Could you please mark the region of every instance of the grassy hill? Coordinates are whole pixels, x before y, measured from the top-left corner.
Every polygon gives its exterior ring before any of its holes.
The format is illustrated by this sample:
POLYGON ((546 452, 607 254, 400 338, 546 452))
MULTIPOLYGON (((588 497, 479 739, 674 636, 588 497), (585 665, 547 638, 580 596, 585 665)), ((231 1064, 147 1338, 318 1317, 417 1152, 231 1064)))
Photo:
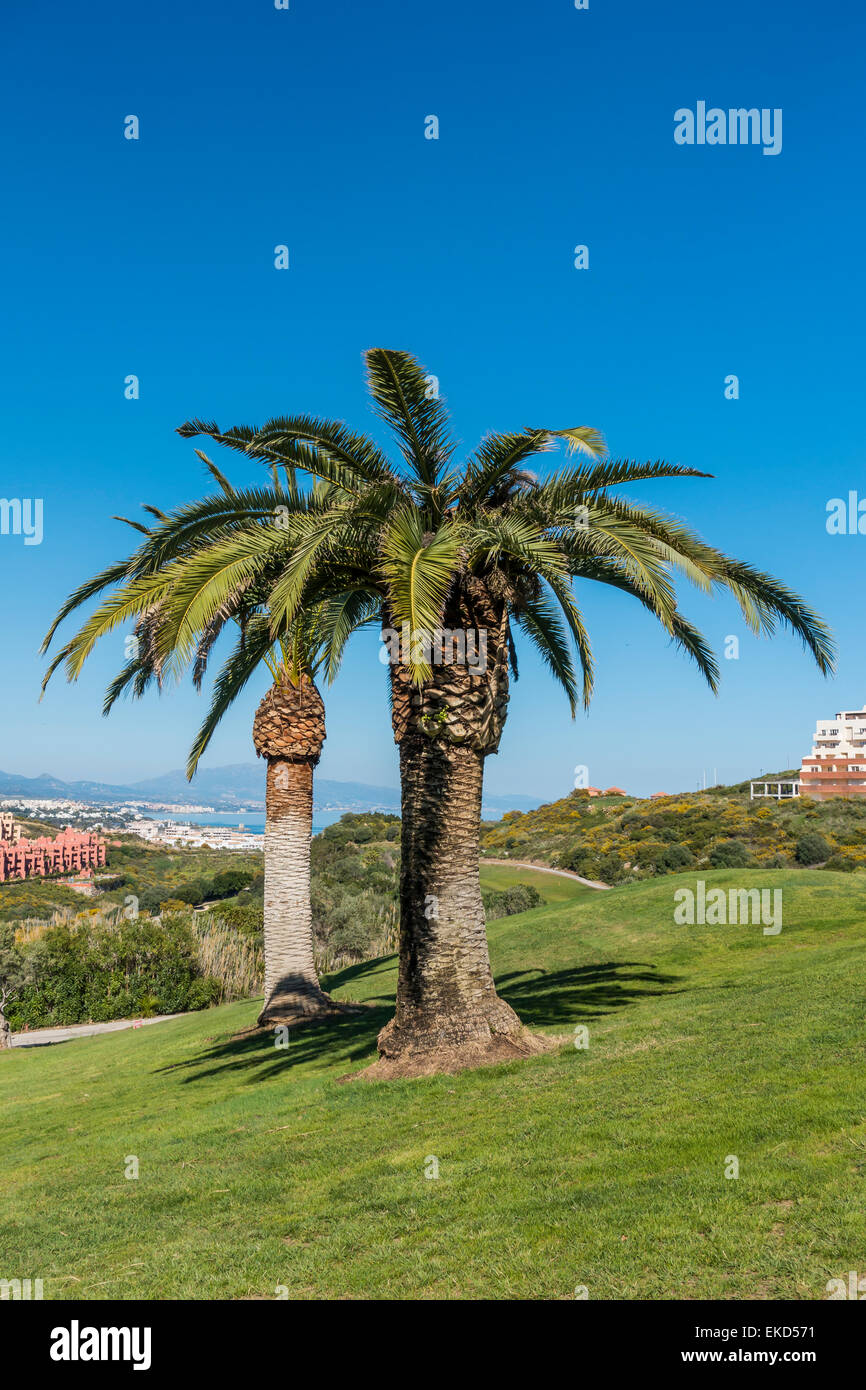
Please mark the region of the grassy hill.
POLYGON ((866 905, 861 876, 819 870, 703 873, 709 886, 782 888, 784 930, 769 938, 757 927, 682 927, 673 925, 673 891, 694 884, 693 874, 634 884, 533 910, 490 926, 493 961, 501 991, 533 1027, 563 1036, 562 1050, 510 1066, 410 1082, 342 1084, 373 1058, 376 1032, 391 1012, 396 977, 393 957, 352 966, 329 981, 339 996, 367 1001, 370 1010, 331 1029, 295 1033, 287 1050, 277 1051, 269 1034, 236 1035, 255 1018, 255 1002, 235 1004, 154 1027, 4 1055, 0 1061, 0 1275, 44 1278, 46 1298, 273 1298, 281 1285, 290 1297, 571 1298, 580 1284, 595 1298, 824 1298, 827 1280, 862 1267, 866 1253, 866 1080, 862 982, 866 965, 866 905), (574 1028, 588 1026, 589 1048, 574 1048, 574 1028), (138 1180, 123 1176, 130 1154, 140 1161, 138 1180), (739 1159, 739 1178, 725 1179, 732 1154, 739 1159))
POLYGON ((821 867, 842 872, 866 871, 866 802, 837 798, 819 803, 807 798, 750 800, 748 783, 655 799, 616 797, 589 797, 585 791, 574 791, 567 797, 527 813, 510 812, 497 823, 485 823, 481 841, 482 855, 556 865, 608 883, 646 879, 691 868, 749 867, 821 867))
POLYGON ((536 889, 546 904, 562 903, 581 898, 594 891, 575 879, 542 871, 501 864, 482 863, 480 869, 482 893, 500 892, 517 883, 526 884, 536 889))

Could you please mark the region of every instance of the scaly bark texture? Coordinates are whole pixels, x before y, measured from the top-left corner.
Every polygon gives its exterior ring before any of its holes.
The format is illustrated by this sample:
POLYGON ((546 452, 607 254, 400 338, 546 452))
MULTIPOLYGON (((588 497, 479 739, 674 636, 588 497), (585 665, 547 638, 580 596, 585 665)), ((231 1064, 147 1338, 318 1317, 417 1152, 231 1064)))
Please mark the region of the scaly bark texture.
POLYGON ((313 811, 313 775, 325 737, 324 705, 314 683, 305 676, 296 688, 287 678, 275 684, 263 699, 255 717, 253 734, 257 755, 267 758, 264 904, 265 1000, 259 1024, 296 1024, 330 1017, 347 1010, 321 989, 315 968, 310 897, 310 851, 313 811))
POLYGON ((487 633, 486 670, 455 664, 434 665, 431 679, 421 687, 413 686, 406 667, 392 666, 392 709, 395 738, 400 746, 402 804, 400 912, 400 960, 396 1014, 379 1035, 380 1060, 364 1074, 369 1079, 428 1074, 486 1064, 546 1050, 547 1043, 527 1032, 510 1006, 496 994, 490 964, 479 878, 479 839, 484 758, 498 747, 508 701, 507 612, 478 581, 468 578, 453 603, 443 625, 453 631, 471 629, 487 633))

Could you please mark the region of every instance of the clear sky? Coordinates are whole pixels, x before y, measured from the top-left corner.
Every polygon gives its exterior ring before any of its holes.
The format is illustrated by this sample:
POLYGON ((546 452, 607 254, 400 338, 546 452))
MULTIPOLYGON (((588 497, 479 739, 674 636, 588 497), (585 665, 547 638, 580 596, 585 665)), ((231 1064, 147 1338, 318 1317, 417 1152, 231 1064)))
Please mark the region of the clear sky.
MULTIPOLYGON (((376 428, 364 394, 360 352, 371 345, 410 349, 437 375, 467 449, 488 429, 595 424, 618 456, 666 458, 713 472, 715 480, 667 481, 632 491, 687 518, 711 541, 796 586, 831 622, 841 647, 837 680, 823 681, 792 637, 755 642, 731 602, 686 595, 685 608, 718 648, 738 635, 740 660, 724 660, 722 693, 715 699, 645 614, 624 596, 580 589, 600 671, 592 712, 571 722, 564 699, 527 654, 499 755, 488 763, 488 788, 554 797, 570 789, 575 764, 587 764, 591 782, 641 792, 694 788, 704 771, 725 781, 799 762, 819 716, 866 703, 863 584, 866 535, 827 535, 828 499, 865 489, 862 12, 859 2, 594 0, 582 11, 569 0, 375 0, 293 0, 286 12, 266 0, 152 0, 146 5, 8 1, 3 5, 0 176, 4 196, 0 355, 3 431, 0 497, 44 499, 43 543, 0 535, 0 592, 3 596, 0 769, 126 782, 181 766, 205 702, 182 688, 100 715, 102 688, 123 660, 122 636, 108 641, 76 688, 57 681, 39 705, 40 638, 67 592, 128 549, 136 536, 110 517, 149 502, 171 508, 207 487, 200 461, 173 428, 191 415, 254 424, 273 414, 309 411, 376 428), (783 110, 782 153, 766 157, 760 146, 676 145, 673 113, 698 105, 783 110), (289 245, 290 270, 274 269, 274 246, 289 245), (140 400, 123 398, 127 375, 140 377, 140 400), (575 245, 589 246, 589 270, 574 269, 575 245), (740 399, 725 400, 725 377, 739 376, 740 399), (124 139, 126 116, 139 117, 140 139, 124 139), (425 139, 427 116, 439 117, 439 140, 425 139)), ((327 700, 329 730, 321 775, 395 785, 398 776, 375 635, 358 637, 327 700)), ((264 678, 214 739, 209 765, 249 760, 251 720, 264 678)), ((218 460, 238 483, 256 480, 259 468, 229 454, 218 460)))

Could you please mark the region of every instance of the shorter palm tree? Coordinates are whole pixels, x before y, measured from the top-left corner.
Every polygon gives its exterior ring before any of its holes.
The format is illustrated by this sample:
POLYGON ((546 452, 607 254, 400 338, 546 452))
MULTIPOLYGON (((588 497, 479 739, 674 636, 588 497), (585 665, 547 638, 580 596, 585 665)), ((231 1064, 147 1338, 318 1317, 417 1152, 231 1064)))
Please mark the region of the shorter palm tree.
POLYGON ((217 640, 231 622, 239 628, 237 642, 216 677, 210 709, 191 747, 186 772, 191 780, 221 720, 263 664, 274 680, 256 712, 252 733, 256 752, 267 762, 264 909, 265 996, 259 1024, 318 1022, 352 1009, 330 997, 320 986, 315 963, 310 886, 310 849, 313 813, 313 776, 326 737, 324 704, 314 678, 324 665, 333 681, 349 634, 379 612, 362 594, 335 595, 275 628, 257 587, 240 577, 227 586, 219 612, 198 623, 190 601, 190 575, 196 575, 202 548, 212 543, 238 510, 248 524, 252 513, 265 528, 294 509, 317 504, 313 493, 302 500, 289 479, 284 489, 274 477, 274 492, 240 496, 202 453, 222 491, 172 515, 147 507, 160 525, 147 527, 120 517, 148 537, 136 553, 82 586, 67 602, 43 642, 46 651, 62 619, 103 589, 119 584, 113 597, 52 660, 42 690, 64 662, 69 680, 76 680, 97 638, 114 625, 118 610, 135 619, 133 655, 106 691, 103 709, 106 716, 123 692, 139 698, 154 684, 161 688, 170 670, 179 676, 191 665, 194 686, 200 690, 217 640), (112 617, 103 623, 106 606, 112 617))
POLYGON ((272 641, 267 614, 259 612, 245 622, 238 643, 217 677, 211 708, 190 753, 186 772, 191 779, 218 723, 248 683, 261 659, 270 671, 274 681, 260 703, 252 726, 256 754, 266 761, 266 799, 264 908, 265 1000, 258 1022, 263 1025, 319 1021, 346 1012, 349 1006, 336 1001, 322 989, 316 971, 311 907, 310 856, 313 816, 313 778, 326 736, 324 704, 314 679, 328 653, 316 628, 316 613, 300 616, 288 638, 272 641))

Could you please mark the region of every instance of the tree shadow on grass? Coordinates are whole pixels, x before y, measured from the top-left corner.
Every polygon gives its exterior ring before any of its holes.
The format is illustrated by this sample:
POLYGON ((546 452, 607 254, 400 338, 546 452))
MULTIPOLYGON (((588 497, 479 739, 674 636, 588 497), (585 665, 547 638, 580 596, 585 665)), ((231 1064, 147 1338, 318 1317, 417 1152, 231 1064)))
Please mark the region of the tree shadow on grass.
POLYGON ((579 1020, 596 1018, 646 997, 659 996, 674 992, 670 987, 676 984, 680 977, 659 972, 653 964, 642 962, 619 961, 600 963, 551 972, 540 969, 513 972, 497 977, 497 989, 528 1026, 570 1025, 579 1020))
POLYGON ((174 1074, 185 1083, 200 1081, 223 1072, 245 1072, 249 1081, 257 1081, 281 1074, 310 1062, 321 1061, 329 1066, 337 1063, 348 1065, 374 1055, 378 1033, 393 1014, 393 1001, 376 1005, 359 1005, 357 1013, 332 1018, 321 1023, 288 1028, 288 1046, 277 1047, 277 1035, 273 1027, 253 1028, 219 1041, 190 1058, 159 1069, 163 1073, 174 1074))
MULTIPOLYGON (((274 1028, 252 1029, 219 1041, 192 1058, 158 1069, 186 1083, 200 1081, 226 1071, 245 1073, 248 1081, 257 1082, 310 1063, 348 1066, 373 1057, 378 1033, 393 1014, 394 996, 382 996, 359 1006, 358 1013, 290 1029, 288 1047, 276 1048, 274 1028)), ((552 972, 538 970, 514 971, 497 978, 497 989, 529 1027, 568 1026, 626 1007, 639 999, 669 994, 680 977, 659 972, 652 964, 639 962, 609 962, 552 972)), ((382 959, 346 969, 327 981, 332 989, 381 969, 382 959)))

